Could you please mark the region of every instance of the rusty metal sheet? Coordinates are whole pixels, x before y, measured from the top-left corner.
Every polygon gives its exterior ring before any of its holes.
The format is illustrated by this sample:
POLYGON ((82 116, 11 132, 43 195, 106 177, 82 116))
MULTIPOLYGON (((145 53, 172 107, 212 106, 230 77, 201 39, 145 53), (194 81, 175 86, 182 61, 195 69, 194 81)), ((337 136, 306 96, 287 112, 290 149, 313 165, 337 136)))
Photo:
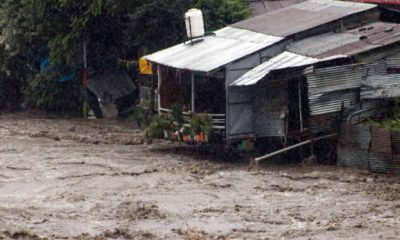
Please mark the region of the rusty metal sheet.
MULTIPOLYGON (((320 35, 295 42, 288 46, 288 51, 295 53, 320 59, 339 55, 352 56, 367 52, 371 52, 371 50, 377 49, 390 44, 400 42, 400 24, 381 22, 376 22, 342 33, 333 33, 333 32, 320 35)), ((383 56, 376 55, 377 53, 370 53, 375 55, 369 55, 369 61, 378 59, 375 57, 385 57, 385 52, 378 52, 383 56)), ((391 53, 391 51, 386 51, 386 55, 391 53)))
POLYGON ((371 127, 365 124, 359 124, 357 125, 344 125, 341 129, 338 140, 337 152, 338 160, 338 165, 354 167, 365 169, 368 169, 373 172, 382 173, 391 173, 400 174, 400 132, 391 132, 381 128, 371 127))
POLYGON ((398 174, 400 174, 400 155, 397 154, 392 156, 392 161, 391 161, 393 173, 398 174))
POLYGON ((391 164, 392 160, 391 161, 392 156, 389 154, 387 154, 379 152, 371 152, 370 151, 368 160, 369 164, 369 170, 373 172, 380 173, 389 173, 393 172, 393 164, 391 164))
POLYGON ((400 132, 393 132, 392 135, 392 151, 394 155, 400 155, 400 132))
POLYGON ((391 135, 390 131, 377 127, 371 127, 371 151, 381 153, 391 154, 392 153, 391 140, 391 135))

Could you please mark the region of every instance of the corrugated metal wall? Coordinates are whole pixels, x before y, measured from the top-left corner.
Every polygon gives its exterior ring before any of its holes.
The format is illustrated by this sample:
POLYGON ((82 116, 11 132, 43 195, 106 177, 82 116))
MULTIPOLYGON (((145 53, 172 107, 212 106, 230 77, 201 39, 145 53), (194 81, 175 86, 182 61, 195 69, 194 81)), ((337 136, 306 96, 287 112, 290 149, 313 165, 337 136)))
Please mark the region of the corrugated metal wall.
POLYGON ((361 91, 361 99, 384 99, 395 98, 400 97, 400 74, 388 74, 384 75, 377 75, 369 76, 363 81, 361 91))
POLYGON ((344 166, 359 167, 357 168, 367 169, 373 172, 384 173, 393 173, 400 174, 400 132, 392 132, 384 129, 361 124, 357 125, 344 125, 341 130, 337 148, 338 158, 338 164, 344 166))
POLYGON ((342 109, 342 104, 345 107, 349 107, 356 104, 359 101, 358 96, 361 85, 362 78, 367 75, 367 68, 363 65, 358 64, 354 65, 347 65, 320 69, 316 69, 313 73, 307 74, 310 109, 313 116, 323 114, 338 112, 342 109))
POLYGON ((285 125, 284 119, 281 119, 281 116, 285 109, 287 105, 288 93, 288 81, 280 81, 282 82, 274 81, 276 82, 263 83, 257 90, 255 101, 255 124, 254 122, 256 137, 279 137, 284 136, 284 123, 285 125))
POLYGON ((360 64, 348 65, 317 69, 312 72, 308 72, 306 76, 307 78, 308 88, 309 104, 311 113, 310 126, 313 133, 326 132, 331 132, 336 131, 339 118, 339 112, 344 108, 350 108, 358 103, 362 78, 367 75, 367 70, 364 65, 360 64))
POLYGON ((368 119, 385 110, 387 106, 387 101, 369 100, 364 100, 362 101, 348 109, 346 109, 342 115, 342 123, 346 124, 354 124, 362 122, 368 119))
POLYGON ((254 133, 253 128, 253 95, 252 88, 240 87, 233 88, 228 86, 241 76, 255 67, 261 64, 261 55, 258 53, 244 59, 231 64, 226 67, 226 74, 227 104, 226 109, 227 117, 226 122, 227 120, 227 139, 241 138, 243 135, 252 134, 254 133))
POLYGON ((359 125, 355 126, 349 125, 344 125, 341 130, 338 140, 337 154, 338 156, 338 164, 344 166, 356 167, 363 169, 368 169, 369 167, 368 159, 369 151, 369 147, 371 136, 370 131, 370 127, 365 125, 359 125))
MULTIPOLYGON (((227 104, 226 110, 227 114, 227 139, 233 139, 240 138, 244 135, 255 134, 254 128, 255 116, 253 111, 255 102, 254 101, 255 97, 254 86, 244 87, 228 87, 241 76, 255 67, 261 64, 262 62, 271 58, 283 51, 287 43, 288 42, 284 41, 266 50, 254 54, 239 61, 229 64, 226 68, 226 72, 227 104)), ((270 124, 275 124, 275 122, 270 124)))
POLYGON ((360 97, 363 83, 369 78, 382 78, 383 74, 387 74, 386 60, 382 59, 370 64, 358 64, 346 65, 317 69, 313 71, 307 71, 306 75, 307 79, 311 117, 310 122, 313 133, 326 132, 332 132, 337 130, 336 126, 341 122, 348 122, 355 123, 360 122, 371 117, 380 111, 383 105, 381 101, 365 100, 361 101, 360 97))
POLYGON ((252 134, 254 133, 253 128, 254 115, 253 114, 253 101, 254 95, 252 89, 247 87, 237 87, 230 89, 228 105, 229 105, 228 124, 228 135, 230 139, 240 138, 244 135, 252 134))
POLYGON ((386 58, 387 67, 390 68, 399 68, 400 66, 400 53, 396 53, 396 54, 391 55, 386 58))

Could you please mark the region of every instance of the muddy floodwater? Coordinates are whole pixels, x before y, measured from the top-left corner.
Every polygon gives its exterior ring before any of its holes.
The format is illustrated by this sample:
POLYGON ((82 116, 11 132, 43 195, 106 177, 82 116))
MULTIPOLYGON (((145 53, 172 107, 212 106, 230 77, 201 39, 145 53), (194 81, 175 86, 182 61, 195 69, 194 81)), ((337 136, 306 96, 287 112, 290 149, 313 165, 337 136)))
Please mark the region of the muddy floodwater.
POLYGON ((222 162, 210 156, 198 153, 192 148, 182 149, 171 144, 158 142, 151 145, 144 143, 142 132, 123 122, 44 119, 37 119, 20 115, 0 115, 0 239, 188 239, 192 240, 217 239, 400 239, 400 179, 395 176, 379 175, 357 170, 334 167, 291 165, 268 165, 249 170, 247 164, 222 162))

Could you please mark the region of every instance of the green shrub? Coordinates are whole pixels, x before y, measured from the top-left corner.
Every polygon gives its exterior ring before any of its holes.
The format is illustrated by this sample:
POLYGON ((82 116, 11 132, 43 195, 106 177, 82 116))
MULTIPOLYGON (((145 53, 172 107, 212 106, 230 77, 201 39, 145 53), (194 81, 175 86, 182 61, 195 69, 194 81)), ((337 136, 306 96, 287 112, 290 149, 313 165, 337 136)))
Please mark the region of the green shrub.
POLYGON ((136 122, 141 129, 143 129, 147 128, 148 124, 148 122, 147 111, 144 109, 140 107, 135 107, 133 110, 133 111, 129 116, 127 120, 128 122, 133 123, 131 122, 136 122))
POLYGON ((393 108, 389 108, 384 117, 378 121, 369 119, 367 123, 369 125, 374 127, 378 127, 383 128, 387 130, 396 132, 400 132, 400 110, 396 107, 391 107, 393 108))
POLYGON ((25 100, 28 108, 36 110, 41 110, 51 114, 64 115, 76 117, 81 116, 82 112, 83 98, 83 89, 80 82, 76 80, 65 82, 59 82, 60 77, 58 74, 49 72, 43 74, 41 73, 37 74, 32 81, 30 81, 25 91, 25 100))
POLYGON ((165 130, 175 130, 175 125, 173 122, 172 118, 166 115, 159 115, 154 117, 152 121, 146 131, 146 136, 151 139, 160 138, 161 138, 165 130))
POLYGON ((190 125, 191 125, 191 128, 194 134, 198 134, 201 132, 202 132, 206 135, 211 135, 212 129, 212 121, 211 117, 207 114, 193 114, 190 125))
POLYGON ((171 106, 172 113, 172 117, 175 122, 177 123, 178 127, 180 127, 182 126, 184 122, 183 109, 181 104, 177 103, 173 103, 171 106))

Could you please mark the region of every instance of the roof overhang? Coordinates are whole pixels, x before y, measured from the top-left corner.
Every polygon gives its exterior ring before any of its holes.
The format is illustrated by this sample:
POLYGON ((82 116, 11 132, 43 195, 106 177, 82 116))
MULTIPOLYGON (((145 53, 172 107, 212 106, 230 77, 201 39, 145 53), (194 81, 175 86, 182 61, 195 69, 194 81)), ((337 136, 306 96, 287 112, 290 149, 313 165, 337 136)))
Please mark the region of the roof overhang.
POLYGON ((285 51, 279 55, 260 65, 248 72, 231 84, 231 86, 236 87, 240 87, 254 85, 256 84, 264 78, 271 72, 275 70, 291 68, 306 66, 314 64, 320 61, 319 59, 304 56, 285 51))
POLYGON ((146 59, 154 63, 178 69, 208 73, 228 64, 273 45, 284 40, 284 38, 263 34, 241 29, 229 27, 227 27, 215 32, 215 36, 206 36, 203 40, 193 44, 189 43, 183 43, 161 51, 145 56, 146 59))

